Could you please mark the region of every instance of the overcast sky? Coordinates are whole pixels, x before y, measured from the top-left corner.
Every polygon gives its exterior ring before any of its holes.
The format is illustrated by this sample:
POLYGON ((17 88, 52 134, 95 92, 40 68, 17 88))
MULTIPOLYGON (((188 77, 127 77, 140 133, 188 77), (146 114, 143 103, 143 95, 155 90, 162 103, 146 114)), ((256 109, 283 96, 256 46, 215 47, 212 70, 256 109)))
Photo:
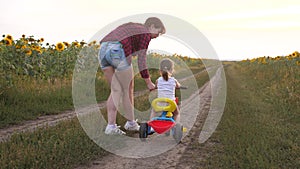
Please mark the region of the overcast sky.
MULTIPOLYGON (((81 40, 90 41, 93 35, 107 25, 121 18, 133 15, 147 13, 157 13, 170 15, 182 19, 196 27, 199 31, 203 33, 212 45, 217 53, 219 58, 223 60, 239 60, 262 56, 268 56, 287 55, 295 51, 300 51, 300 0, 253 0, 249 1, 235 0, 179 0, 153 0, 149 1, 141 0, 116 0, 112 1, 94 0, 79 1, 73 0, 1 0, 0 13, 0 34, 10 34, 16 39, 20 38, 22 34, 28 35, 33 35, 37 38, 44 38, 46 42, 53 44, 62 41, 72 42, 76 40, 81 41, 81 40)), ((190 50, 178 42, 170 39, 166 36, 152 41, 149 48, 154 49, 165 50, 171 53, 177 53, 185 55, 193 55, 190 50)))

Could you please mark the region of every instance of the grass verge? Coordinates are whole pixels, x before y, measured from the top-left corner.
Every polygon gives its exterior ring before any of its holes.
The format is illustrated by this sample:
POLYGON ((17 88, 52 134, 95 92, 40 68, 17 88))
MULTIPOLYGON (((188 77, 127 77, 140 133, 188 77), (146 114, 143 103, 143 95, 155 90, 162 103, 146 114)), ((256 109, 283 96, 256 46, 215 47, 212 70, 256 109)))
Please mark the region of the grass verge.
POLYGON ((217 130, 204 147, 213 142, 213 146, 204 152, 211 155, 198 163, 205 168, 295 168, 299 168, 300 164, 300 135, 299 131, 300 125, 299 105, 295 99, 299 95, 299 91, 294 91, 293 95, 287 94, 283 91, 292 84, 294 88, 299 88, 299 84, 293 83, 299 79, 292 76, 287 76, 291 68, 282 66, 281 65, 276 78, 272 75, 274 65, 243 65, 239 63, 235 63, 227 67, 226 71, 227 85, 227 100, 223 116, 217 130))

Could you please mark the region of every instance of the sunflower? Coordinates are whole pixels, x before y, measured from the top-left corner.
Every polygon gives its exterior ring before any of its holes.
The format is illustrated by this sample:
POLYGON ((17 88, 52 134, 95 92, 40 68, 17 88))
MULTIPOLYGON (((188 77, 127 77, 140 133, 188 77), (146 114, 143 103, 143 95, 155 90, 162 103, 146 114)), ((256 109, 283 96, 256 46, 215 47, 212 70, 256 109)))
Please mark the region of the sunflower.
POLYGON ((41 49, 41 46, 32 45, 31 48, 32 50, 36 50, 36 51, 41 49))
POLYGON ((65 47, 64 43, 59 42, 59 43, 56 44, 56 50, 59 51, 63 51, 65 47))
POLYGON ((76 47, 80 47, 80 44, 76 41, 71 44, 76 47))
POLYGON ((40 54, 42 54, 44 52, 40 49, 36 49, 35 51, 40 54))
POLYGON ((7 38, 4 39, 6 45, 9 46, 13 45, 12 44, 12 40, 7 38))
POLYGON ((267 64, 266 59, 267 58, 262 58, 261 63, 263 64, 267 64))
POLYGON ((42 38, 41 37, 40 42, 44 42, 44 38, 42 38))
POLYGON ((28 44, 29 43, 28 39, 21 39, 21 42, 25 43, 23 44, 28 44))
POLYGON ((294 51, 296 52, 292 53, 292 57, 295 58, 300 56, 299 52, 298 51, 294 51))
POLYGON ((87 42, 82 41, 81 40, 80 45, 83 46, 88 43, 85 43, 87 42))
POLYGON ((41 46, 36 46, 33 48, 31 49, 34 50, 38 52, 38 53, 42 53, 41 46))
POLYGON ((281 56, 278 56, 274 59, 277 61, 279 61, 281 58, 281 56))
POLYGON ((254 58, 250 60, 250 63, 252 63, 256 61, 256 58, 254 58))
POLYGON ((6 35, 6 37, 5 38, 10 40, 13 41, 13 39, 11 35, 6 35))
POLYGON ((71 45, 67 42, 63 42, 66 47, 69 47, 71 45))
POLYGON ((30 37, 29 37, 28 41, 30 42, 34 42, 36 40, 34 38, 30 37))
POLYGON ((31 50, 27 48, 26 50, 25 48, 25 53, 28 57, 29 56, 33 53, 32 52, 31 50))
POLYGON ((88 46, 92 46, 96 44, 97 43, 96 40, 93 41, 88 44, 88 46))

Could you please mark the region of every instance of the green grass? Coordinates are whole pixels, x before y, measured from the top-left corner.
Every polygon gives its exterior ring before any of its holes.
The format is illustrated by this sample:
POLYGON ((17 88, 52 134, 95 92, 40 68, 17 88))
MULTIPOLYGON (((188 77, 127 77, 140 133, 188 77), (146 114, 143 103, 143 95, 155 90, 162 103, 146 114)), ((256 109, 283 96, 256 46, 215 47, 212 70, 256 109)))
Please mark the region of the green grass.
POLYGON ((71 109, 73 105, 72 106, 71 93, 71 88, 68 86, 63 86, 59 88, 47 88, 49 87, 38 88, 41 86, 35 85, 34 87, 28 83, 27 87, 32 86, 29 88, 23 87, 19 87, 13 88, 3 94, 0 99, 0 129, 12 124, 17 124, 25 120, 30 120, 34 119, 39 116, 43 115, 56 114, 64 110, 71 109))
MULTIPOLYGON (((66 82, 62 84, 50 84, 46 82, 43 82, 39 84, 33 84, 29 80, 20 84, 8 90, 1 95, 0 102, 0 128, 4 128, 14 124, 18 124, 24 121, 29 120, 33 120, 40 116, 45 115, 49 115, 58 114, 63 112, 67 110, 73 109, 72 90, 71 81, 66 82)), ((108 94, 107 86, 105 82, 101 79, 96 81, 96 84, 101 84, 96 92, 101 92, 102 95, 99 95, 97 99, 100 101, 102 101, 107 98, 108 94)))
POLYGON ((1 168, 52 168, 50 169, 59 168, 72 168, 78 165, 85 164, 89 161, 93 160, 96 157, 102 156, 107 153, 103 150, 87 137, 85 133, 82 129, 77 119, 63 122, 56 126, 38 130, 32 133, 15 134, 8 143, 0 143, 0 162, 1 168))
MULTIPOLYGON (((299 100, 297 102, 295 97, 299 96, 299 90, 294 91, 293 95, 286 94, 285 88, 293 86, 295 89, 299 89, 299 83, 293 83, 299 80, 293 74, 286 76, 292 69, 283 65, 275 65, 279 66, 280 70, 276 70, 277 78, 274 78, 274 65, 246 65, 238 63, 226 67, 227 88, 227 100, 224 113, 221 121, 215 133, 211 139, 215 144, 209 153, 211 157, 201 164, 207 168, 299 168, 300 164, 300 135, 299 128, 300 130, 299 100), (276 90, 273 89, 276 85, 276 90)), ((300 70, 296 66, 293 71, 300 70)))

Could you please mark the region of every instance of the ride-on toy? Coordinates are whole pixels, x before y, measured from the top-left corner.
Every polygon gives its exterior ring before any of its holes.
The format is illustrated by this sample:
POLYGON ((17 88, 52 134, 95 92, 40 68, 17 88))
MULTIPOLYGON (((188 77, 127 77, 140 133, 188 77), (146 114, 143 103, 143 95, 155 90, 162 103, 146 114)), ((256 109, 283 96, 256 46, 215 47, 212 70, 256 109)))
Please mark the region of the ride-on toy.
POLYGON ((173 113, 176 109, 177 105, 174 101, 168 98, 157 98, 152 101, 151 105, 155 112, 162 112, 162 116, 152 118, 150 121, 146 122, 142 122, 140 125, 139 136, 142 141, 145 141, 148 135, 153 134, 153 131, 151 131, 151 126, 153 129, 155 133, 161 134, 166 133, 166 135, 170 135, 168 133, 170 132, 173 136, 176 142, 178 143, 181 141, 183 133, 183 127, 180 123, 176 123, 174 119, 173 118, 173 113), (164 102, 169 104, 165 106, 161 106, 157 104, 160 102, 164 102))

